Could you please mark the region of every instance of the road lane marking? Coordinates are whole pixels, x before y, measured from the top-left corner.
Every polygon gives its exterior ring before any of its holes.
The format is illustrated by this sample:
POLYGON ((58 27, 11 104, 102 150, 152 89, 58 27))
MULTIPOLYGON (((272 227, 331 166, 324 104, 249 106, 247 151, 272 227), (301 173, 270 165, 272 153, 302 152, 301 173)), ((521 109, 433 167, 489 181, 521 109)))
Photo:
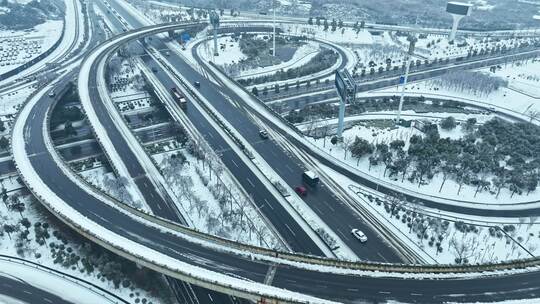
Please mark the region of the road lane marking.
POLYGON ((285 225, 291 233, 295 236, 296 236, 296 235, 292 229, 287 225, 289 224, 285 224, 285 225))
POLYGON ((323 201, 323 202, 332 212, 336 212, 335 211, 330 205, 327 201, 323 201))
POLYGON ((232 159, 231 158, 232 163, 238 168, 239 168, 238 164, 232 159))
POLYGON ((264 199, 264 200, 271 209, 274 210, 274 209, 270 203, 267 199, 264 199))
POLYGON ((250 185, 254 188, 255 188, 255 186, 249 178, 246 178, 246 179, 250 185))

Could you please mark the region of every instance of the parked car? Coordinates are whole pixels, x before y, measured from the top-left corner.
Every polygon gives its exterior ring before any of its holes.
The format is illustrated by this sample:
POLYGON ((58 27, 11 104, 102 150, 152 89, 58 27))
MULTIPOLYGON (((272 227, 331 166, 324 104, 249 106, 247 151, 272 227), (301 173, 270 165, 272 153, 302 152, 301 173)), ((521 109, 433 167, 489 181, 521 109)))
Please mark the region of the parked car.
POLYGON ((151 68, 152 72, 157 73, 158 71, 157 67, 153 67, 151 68))
POLYGON ((57 95, 56 94, 54 91, 50 91, 48 95, 48 97, 53 98, 57 95))
POLYGON ((295 186, 295 191, 298 195, 302 196, 306 196, 307 194, 307 189, 305 187, 301 186, 297 186, 296 188, 295 186))
POLYGON ((364 243, 368 241, 367 237, 361 230, 357 229, 352 229, 351 232, 352 235, 361 242, 364 243))
POLYGON ((201 85, 199 81, 195 81, 194 84, 194 85, 196 88, 200 88, 200 84, 201 85))
POLYGON ((260 129, 259 134, 262 139, 268 139, 269 136, 267 131, 265 130, 261 130, 260 129))

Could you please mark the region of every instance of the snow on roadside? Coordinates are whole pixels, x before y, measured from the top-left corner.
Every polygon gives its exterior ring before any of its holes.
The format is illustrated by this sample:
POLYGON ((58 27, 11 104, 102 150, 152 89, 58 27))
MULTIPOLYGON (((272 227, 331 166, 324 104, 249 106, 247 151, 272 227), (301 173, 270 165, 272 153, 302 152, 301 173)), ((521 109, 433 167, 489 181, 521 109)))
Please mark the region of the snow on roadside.
POLYGON ((458 220, 450 220, 433 215, 427 215, 419 208, 414 205, 396 201, 386 197, 380 197, 344 176, 326 167, 325 172, 329 173, 335 181, 346 186, 349 193, 360 204, 374 212, 370 212, 398 235, 402 235, 401 240, 409 244, 410 248, 418 248, 428 254, 440 264, 456 264, 456 257, 462 261, 465 257, 470 264, 494 263, 516 259, 530 258, 529 250, 534 256, 540 254, 540 225, 535 217, 521 219, 519 224, 502 225, 498 223, 474 224, 467 224, 458 220))
MULTIPOLYGON (((112 282, 102 277, 99 271, 93 270, 89 273, 84 263, 79 262, 74 264, 68 263, 70 255, 80 257, 84 256, 87 248, 84 244, 85 240, 74 242, 69 238, 63 235, 55 221, 43 207, 39 206, 39 202, 26 191, 17 190, 9 193, 0 205, 0 218, 2 222, 0 229, 0 253, 9 256, 20 257, 83 279, 108 290, 126 300, 130 299, 129 293, 135 292, 139 294, 138 298, 145 298, 158 303, 159 299, 154 298, 150 293, 132 286, 128 288, 116 288, 112 282), (7 207, 22 204, 25 208, 20 212, 7 207), (8 233, 6 226, 13 227, 13 232, 8 233), (60 251, 64 252, 61 260, 60 251), (27 229, 24 225, 28 225, 27 229)), ((95 302, 97 298, 88 294, 88 299, 94 299, 87 303, 101 303, 103 300, 95 302)), ((70 283, 55 281, 63 288, 70 283)), ((46 284, 46 290, 55 290, 53 286, 46 284)), ((40 272, 27 274, 37 278, 40 272)), ((2 271, 6 271, 5 265, 0 262, 2 271)), ((16 275, 22 275, 25 273, 13 272, 7 272, 16 275)), ((58 295, 66 295, 65 292, 59 292, 58 295)), ((2 184, 6 184, 6 179, 2 179, 2 184)))
POLYGON ((272 249, 280 247, 279 242, 254 209, 251 203, 240 193, 234 189, 233 184, 226 175, 221 173, 217 177, 216 172, 221 170, 218 164, 211 165, 216 169, 211 169, 209 164, 204 160, 200 160, 195 157, 185 148, 172 149, 167 152, 153 155, 154 159, 163 173, 176 197, 175 203, 180 204, 179 209, 185 211, 196 229, 202 232, 222 237, 243 243, 272 249))

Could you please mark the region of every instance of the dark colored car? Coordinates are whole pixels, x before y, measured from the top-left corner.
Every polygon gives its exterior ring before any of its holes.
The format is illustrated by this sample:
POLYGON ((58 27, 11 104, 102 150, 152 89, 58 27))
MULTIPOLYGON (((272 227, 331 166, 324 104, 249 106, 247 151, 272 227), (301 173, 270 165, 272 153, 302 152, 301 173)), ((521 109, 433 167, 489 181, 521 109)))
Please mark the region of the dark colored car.
POLYGON ((305 187, 301 186, 297 186, 296 188, 295 186, 295 191, 298 195, 302 196, 306 196, 307 194, 307 189, 305 187))

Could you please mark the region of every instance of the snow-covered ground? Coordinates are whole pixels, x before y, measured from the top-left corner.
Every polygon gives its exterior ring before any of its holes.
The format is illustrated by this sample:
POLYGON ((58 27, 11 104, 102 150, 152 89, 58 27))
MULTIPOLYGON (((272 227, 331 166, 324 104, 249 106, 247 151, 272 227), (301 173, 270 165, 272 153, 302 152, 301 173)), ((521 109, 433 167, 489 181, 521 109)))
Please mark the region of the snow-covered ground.
POLYGON ((215 64, 219 65, 232 64, 237 63, 247 58, 247 56, 243 54, 239 46, 239 43, 235 41, 229 36, 218 37, 219 56, 213 56, 214 47, 213 46, 213 40, 209 40, 205 42, 200 46, 201 50, 201 54, 205 60, 212 60, 215 64), (219 47, 223 44, 223 48, 219 47))
MULTIPOLYGON (((540 199, 540 191, 537 190, 523 196, 512 196, 512 192, 507 189, 502 189, 500 195, 496 197, 488 191, 483 191, 476 193, 476 186, 462 185, 461 190, 459 183, 450 179, 445 181, 442 191, 440 189, 444 179, 441 173, 435 174, 428 184, 419 187, 418 183, 409 181, 406 176, 403 180, 399 177, 395 177, 389 178, 384 164, 370 166, 369 160, 367 156, 359 159, 351 157, 351 153, 347 148, 347 144, 340 144, 332 145, 330 142, 332 135, 325 140, 321 138, 319 139, 309 138, 315 145, 327 152, 332 156, 349 165, 376 178, 381 179, 401 187, 414 191, 418 191, 424 194, 438 197, 489 204, 514 204, 516 200, 523 201, 534 201, 540 199)), ((362 124, 362 123, 344 131, 343 135, 344 143, 352 143, 356 137, 362 138, 375 145, 381 143, 388 144, 395 140, 403 140, 406 144, 404 150, 408 149, 409 141, 413 135, 423 136, 423 133, 413 127, 402 127, 394 128, 390 120, 393 116, 389 115, 388 120, 390 123, 383 124, 383 127, 377 126, 369 126, 369 123, 362 124)), ((461 130, 461 125, 452 130, 444 130, 439 127, 439 131, 441 138, 448 138, 455 139, 462 138, 466 132, 461 130)), ((459 118, 476 118, 480 123, 488 120, 492 116, 484 115, 460 115, 459 118)), ((304 124, 304 129, 311 127, 309 124, 304 124)), ((439 120, 428 119, 437 122, 439 120)))
POLYGON ((216 64, 222 66, 228 74, 239 79, 251 77, 255 77, 274 74, 275 72, 301 66, 309 62, 317 53, 320 49, 320 44, 314 41, 309 41, 297 48, 290 60, 284 61, 278 64, 265 67, 257 66, 250 66, 240 63, 248 57, 240 50, 239 42, 234 39, 230 36, 223 36, 218 38, 218 45, 220 48, 218 57, 213 55, 213 40, 208 40, 201 45, 198 50, 202 58, 212 61, 216 64))
POLYGON ((381 36, 377 35, 373 35, 368 31, 364 29, 357 32, 357 31, 351 28, 338 28, 333 33, 331 30, 331 26, 326 32, 321 24, 321 26, 302 24, 279 24, 280 27, 284 29, 285 33, 296 35, 305 35, 311 38, 316 38, 329 41, 336 43, 352 45, 359 44, 363 44, 382 43, 390 38, 385 35, 381 36))
POLYGON ((59 20, 47 20, 45 23, 37 25, 34 29, 22 31, 0 31, 0 75, 16 68, 38 56, 53 46, 58 40, 62 34, 63 21, 59 20))
MULTIPOLYGON (((20 257, 83 279, 108 290, 126 300, 135 302, 137 297, 140 302, 143 298, 159 304, 161 300, 152 296, 150 292, 136 287, 128 277, 124 277, 127 286, 115 287, 114 283, 101 272, 107 264, 114 266, 115 261, 109 260, 105 255, 101 256, 101 265, 96 263, 99 255, 92 256, 92 247, 98 245, 92 245, 87 241, 77 236, 73 237, 63 231, 68 227, 58 224, 57 220, 50 215, 33 197, 23 190, 15 178, 1 180, 2 186, 8 192, 0 204, 0 217, 2 224, 0 228, 0 254, 20 257), (18 205, 22 205, 21 209, 13 207, 18 205)), ((90 297, 81 300, 90 303, 103 303, 103 299, 97 302, 93 301, 94 297, 90 297)), ((67 282, 57 282, 58 286, 65 288, 67 282)), ((31 277, 40 278, 39 274, 28 273, 31 277)), ((12 275, 25 275, 25 273, 13 272, 12 275)), ((6 271, 8 268, 1 267, 2 271, 6 271)), ((63 293, 68 297, 73 294, 63 293)), ((54 278, 50 278, 50 282, 54 282, 54 278)))
MULTIPOLYGON (((499 109, 515 111, 517 115, 522 114, 526 116, 532 111, 540 111, 540 99, 534 95, 537 91, 536 81, 533 79, 539 75, 540 65, 540 61, 532 62, 530 59, 527 64, 517 63, 510 63, 501 65, 501 69, 490 75, 508 80, 509 84, 508 88, 503 87, 486 95, 481 93, 465 92, 445 88, 435 85, 433 81, 429 80, 406 85, 406 94, 431 96, 454 97, 482 105, 488 107, 491 105, 495 106, 499 109), (519 91, 513 88, 519 88, 519 91)), ((397 94, 395 86, 383 89, 360 94, 366 96, 383 93, 386 94, 397 94)), ((479 70, 485 73, 491 73, 485 69, 479 70)))
POLYGON ((23 88, 18 88, 17 90, 13 90, 0 94, 0 116, 9 115, 13 115, 17 113, 21 105, 32 92, 35 89, 30 85, 23 88))
POLYGON ((273 235, 246 197, 234 189, 233 183, 223 172, 219 164, 208 164, 206 160, 199 160, 189 153, 188 149, 169 146, 165 147, 167 152, 154 155, 153 157, 169 183, 176 197, 175 201, 197 230, 243 243, 270 248, 280 248, 279 242, 273 235))
MULTIPOLYGON (((452 220, 442 219, 436 216, 424 215, 420 209, 411 204, 410 205, 390 199, 380 198, 375 195, 371 195, 349 179, 338 174, 333 174, 334 178, 343 185, 350 186, 348 191, 361 204, 372 210, 372 214, 388 224, 388 227, 394 231, 403 235, 401 240, 412 244, 409 246, 418 246, 440 264, 453 264, 457 262, 456 258, 467 258, 469 264, 499 262, 513 259, 528 258, 540 254, 540 224, 536 222, 538 217, 520 218, 518 223, 506 226, 495 222, 481 225, 467 224, 456 219, 452 220)), ((328 167, 328 173, 332 171, 328 167)))

